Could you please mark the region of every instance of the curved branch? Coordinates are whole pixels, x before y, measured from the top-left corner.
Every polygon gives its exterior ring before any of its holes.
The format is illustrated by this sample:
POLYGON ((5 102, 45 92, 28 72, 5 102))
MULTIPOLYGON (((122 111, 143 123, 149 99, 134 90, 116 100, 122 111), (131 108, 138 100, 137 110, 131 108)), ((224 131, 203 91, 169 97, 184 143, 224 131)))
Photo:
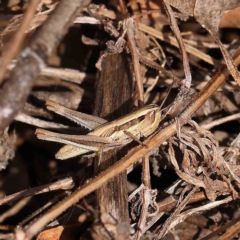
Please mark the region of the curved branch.
POLYGON ((78 12, 90 2, 89 0, 62 0, 40 29, 36 33, 31 40, 29 45, 22 50, 18 57, 16 66, 15 67, 10 74, 9 79, 5 82, 0 90, 1 101, 0 102, 0 130, 2 130, 9 125, 14 118, 23 107, 30 91, 39 73, 45 66, 45 61, 50 55, 53 49, 59 42, 65 34, 75 18, 78 12))

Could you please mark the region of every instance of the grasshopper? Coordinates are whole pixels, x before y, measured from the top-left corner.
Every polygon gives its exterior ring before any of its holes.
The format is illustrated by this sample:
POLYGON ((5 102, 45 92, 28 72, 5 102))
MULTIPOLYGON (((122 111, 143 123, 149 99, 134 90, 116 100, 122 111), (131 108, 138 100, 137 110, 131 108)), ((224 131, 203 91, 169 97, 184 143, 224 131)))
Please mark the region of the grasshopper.
POLYGON ((41 129, 36 129, 36 134, 39 139, 67 144, 59 150, 56 155, 56 158, 63 160, 91 152, 106 151, 124 146, 134 140, 139 141, 141 136, 146 137, 152 134, 158 127, 161 120, 161 113, 159 105, 151 104, 143 107, 129 114, 110 122, 98 117, 78 112, 67 108, 49 100, 45 103, 48 109, 77 123, 91 130, 87 135, 71 135, 56 133, 41 129))

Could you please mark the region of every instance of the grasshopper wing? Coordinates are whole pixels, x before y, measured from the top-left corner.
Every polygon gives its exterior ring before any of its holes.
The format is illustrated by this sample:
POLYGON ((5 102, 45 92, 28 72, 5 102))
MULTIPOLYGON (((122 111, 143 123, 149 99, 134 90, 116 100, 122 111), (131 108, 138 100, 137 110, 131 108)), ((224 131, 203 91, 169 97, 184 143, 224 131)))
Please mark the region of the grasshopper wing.
POLYGON ((65 107, 54 102, 55 101, 48 100, 46 103, 47 109, 56 113, 69 119, 86 128, 90 130, 91 130, 107 122, 107 121, 101 118, 94 116, 90 115, 75 111, 71 109, 65 107))
POLYGON ((71 135, 56 133, 41 129, 37 129, 36 134, 39 139, 62 143, 67 145, 60 149, 56 156, 59 159, 68 159, 68 158, 80 155, 84 153, 93 152, 91 151, 96 152, 100 149, 103 149, 103 151, 106 151, 110 149, 122 146, 122 143, 120 142, 113 141, 109 138, 105 137, 101 137, 89 135, 71 135))

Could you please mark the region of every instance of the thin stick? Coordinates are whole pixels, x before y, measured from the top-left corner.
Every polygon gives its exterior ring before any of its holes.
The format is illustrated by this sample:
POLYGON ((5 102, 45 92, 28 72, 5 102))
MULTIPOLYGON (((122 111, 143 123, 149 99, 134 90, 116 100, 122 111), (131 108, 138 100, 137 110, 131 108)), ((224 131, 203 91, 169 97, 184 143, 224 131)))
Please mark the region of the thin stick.
MULTIPOLYGON (((139 30, 140 30, 159 39, 163 41, 165 41, 172 45, 176 47, 178 47, 178 45, 177 41, 174 37, 166 35, 165 35, 159 31, 153 28, 141 23, 139 23, 138 26, 139 30)), ((218 68, 221 68, 222 64, 221 62, 204 53, 190 45, 186 44, 185 46, 187 52, 197 57, 218 68)))
POLYGON ((126 6, 123 0, 119 0, 118 3, 119 1, 119 6, 124 19, 128 18, 129 16, 126 6))
MULTIPOLYGON (((240 217, 237 217, 237 218, 216 229, 216 230, 212 232, 206 236, 200 239, 201 240, 208 240, 214 237, 215 236, 216 236, 224 231, 225 231, 231 227, 231 226, 236 229, 239 228, 235 225, 239 225, 240 219, 240 217)), ((232 239, 228 234, 228 238, 224 238, 227 239, 232 239)), ((236 233, 236 235, 232 235, 233 239, 237 234, 236 233)), ((232 229, 231 228, 230 233, 232 233, 232 229)), ((222 235, 225 237, 227 236, 224 236, 225 234, 222 235)), ((229 234, 229 231, 228 232, 229 234)))
MULTIPOLYGON (((128 40, 129 40, 129 45, 132 56, 133 61, 134 69, 137 85, 139 96, 138 101, 139 99, 139 105, 141 108, 144 104, 144 95, 143 84, 141 76, 139 57, 139 56, 135 42, 134 37, 134 18, 130 18, 126 20, 128 40)), ((149 159, 149 155, 148 157, 147 155, 143 157, 142 162, 142 181, 145 187, 143 191, 142 198, 143 205, 142 206, 140 217, 138 224, 139 229, 137 239, 139 239, 141 235, 142 229, 141 229, 146 223, 147 210, 150 203, 151 202, 146 200, 150 197, 148 196, 148 192, 151 188, 151 179, 150 172, 149 159)))
POLYGON ((3 53, 2 54, 0 61, 0 84, 1 86, 6 71, 8 66, 10 62, 17 54, 21 46, 27 31, 30 25, 33 18, 38 5, 41 1, 39 0, 31 0, 29 4, 28 8, 26 12, 23 16, 23 18, 19 27, 17 31, 14 36, 4 49, 5 49, 3 53))
POLYGON ((19 113, 15 118, 15 120, 32 125, 37 127, 44 128, 62 129, 69 129, 70 127, 66 125, 61 124, 52 122, 48 122, 37 118, 32 117, 23 113, 19 113))
POLYGON ((1 213, 0 219, 0 223, 2 223, 5 219, 15 215, 23 208, 26 206, 31 199, 31 197, 27 197, 29 198, 25 198, 21 200, 17 203, 11 208, 2 214, 1 213))
MULTIPOLYGON (((209 82, 199 93, 195 95, 194 99, 191 102, 186 108, 182 114, 181 113, 180 120, 181 124, 183 124, 197 111, 199 107, 203 105, 208 98, 221 86, 229 75, 229 72, 226 66, 224 66, 221 71, 217 72, 209 82)), ((240 63, 240 49, 238 49, 233 58, 234 59, 234 63, 237 67, 240 63)))
POLYGON ((47 192, 53 191, 61 189, 70 189, 74 186, 73 179, 70 177, 66 177, 68 178, 65 178, 53 183, 47 184, 33 188, 18 192, 14 194, 7 196, 2 199, 0 199, 0 205, 2 205, 11 202, 9 201, 14 201, 19 199, 20 198, 24 198, 30 196, 41 194, 47 192))
POLYGON ((158 239, 160 239, 164 237, 171 227, 171 223, 177 218, 180 213, 188 203, 195 192, 197 191, 198 187, 195 186, 188 194, 182 202, 178 205, 176 209, 173 213, 167 220, 162 227, 158 235, 158 239))
POLYGON ((214 127, 227 122, 236 120, 240 119, 240 113, 236 113, 238 114, 235 114, 225 117, 215 120, 207 124, 202 125, 200 126, 206 129, 210 129, 214 127))
POLYGON ((22 220, 22 221, 17 224, 21 227, 23 227, 28 222, 32 220, 38 215, 40 214, 45 210, 53 205, 57 202, 64 197, 68 196, 70 194, 69 191, 65 191, 61 193, 56 196, 41 207, 22 220))
MULTIPOLYGON (((178 223, 182 222, 187 218, 193 215, 198 214, 201 212, 207 211, 208 210, 213 209, 220 206, 221 205, 225 204, 231 201, 233 201, 233 197, 231 196, 229 196, 224 199, 215 201, 213 202, 208 203, 202 206, 187 210, 178 215, 176 219, 174 219, 173 223, 172 221, 169 229, 171 229, 175 227, 178 223)), ((233 238, 227 238, 223 240, 226 240, 231 239, 233 238)), ((221 238, 217 238, 219 239, 221 238)), ((221 239, 222 240, 224 239, 221 239)))
POLYGON ((138 93, 139 106, 142 107, 144 104, 144 96, 143 85, 142 81, 140 68, 139 57, 136 47, 136 45, 134 37, 134 19, 132 18, 130 18, 126 20, 126 22, 127 34, 130 52, 131 52, 134 69, 135 76, 137 85, 138 93))
POLYGON ((167 2, 163 1, 167 13, 170 20, 171 25, 173 33, 174 33, 178 43, 180 51, 181 51, 183 59, 183 64, 185 75, 185 80, 183 81, 186 86, 190 88, 191 86, 192 78, 190 69, 189 62, 185 47, 181 34, 179 29, 173 12, 171 7, 167 2))
POLYGON ((240 86, 240 72, 238 70, 237 66, 235 66, 230 54, 229 53, 227 49, 224 46, 218 37, 216 33, 209 28, 207 28, 207 29, 219 46, 220 49, 222 53, 226 64, 232 76, 239 86, 240 86))
MULTIPOLYGON (((134 25, 134 20, 133 18, 129 18, 124 21, 126 21, 126 25, 128 41, 129 48, 132 56, 132 58, 134 70, 137 86, 138 92, 138 97, 139 107, 142 107, 144 104, 144 95, 143 84, 142 80, 140 67, 139 56, 135 42, 134 31, 135 26, 134 25)), ((151 189, 151 179, 150 175, 149 158, 148 156, 144 156, 142 160, 142 180, 144 185, 146 189, 151 189)), ((141 217, 142 221, 139 221, 138 225, 145 225, 146 215, 146 210, 143 206, 141 212, 141 217)), ((119 0, 121 10, 125 18, 128 16, 126 7, 122 0, 119 0)), ((146 193, 147 192, 143 191, 143 202, 147 203, 146 202, 145 199, 147 198, 146 193)), ((139 231, 139 236, 141 231, 139 231)), ((148 205, 145 207, 148 208, 148 205)))
MULTIPOLYGON (((45 67, 40 73, 41 76, 56 77, 61 79, 67 81, 78 84, 81 84, 85 79, 89 80, 93 80, 95 79, 95 75, 82 72, 81 72, 77 70, 66 68, 61 68, 45 67)), ((15 66, 14 62, 13 64, 12 62, 8 67, 9 70, 12 70, 15 66)))
MULTIPOLYGON (((185 78, 183 81, 183 82, 189 89, 191 86, 192 78, 190 70, 189 62, 188 58, 182 38, 173 12, 170 5, 164 1, 163 2, 165 8, 169 17, 173 33, 174 33, 178 43, 181 54, 182 52, 183 61, 183 65, 185 74, 185 78)), ((181 87, 174 101, 172 106, 169 110, 169 114, 171 111, 171 113, 175 111, 175 110, 181 103, 188 93, 183 87, 181 87)))
POLYGON ((56 68, 52 68, 48 67, 48 68, 43 69, 40 75, 44 76, 57 77, 58 77, 66 81, 72 82, 75 83, 80 84, 82 83, 84 79, 93 80, 95 79, 95 75, 82 72, 78 71, 79 70, 70 69, 64 68, 66 69, 56 68))
POLYGON ((140 55, 139 58, 140 62, 141 62, 147 66, 148 66, 152 68, 162 72, 164 74, 171 78, 174 82, 176 84, 180 86, 186 87, 185 88, 186 90, 190 90, 191 89, 184 85, 184 84, 181 80, 170 71, 167 70, 160 65, 149 59, 144 56, 140 55))

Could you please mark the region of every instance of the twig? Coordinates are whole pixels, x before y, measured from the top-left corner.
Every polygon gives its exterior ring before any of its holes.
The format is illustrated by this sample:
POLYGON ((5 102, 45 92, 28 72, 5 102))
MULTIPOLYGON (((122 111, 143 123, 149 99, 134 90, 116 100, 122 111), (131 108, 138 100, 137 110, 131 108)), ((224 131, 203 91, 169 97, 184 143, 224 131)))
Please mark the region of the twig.
MULTIPOLYGON (((146 223, 148 214, 148 210, 149 206, 151 203, 151 189, 150 189, 151 185, 149 182, 150 186, 150 187, 146 186, 141 190, 142 192, 142 207, 141 212, 138 223, 138 230, 136 234, 136 240, 141 239, 142 234, 143 236, 145 226, 147 225, 146 223)), ((146 161, 143 161, 143 165, 144 163, 146 161)), ((143 178, 144 176, 144 171, 143 173, 143 178)), ((148 158, 147 160, 149 160, 148 158)), ((144 170, 144 167, 143 168, 144 170)))
MULTIPOLYGON (((130 18, 126 20, 127 32, 128 40, 133 62, 134 69, 139 96, 138 97, 139 103, 139 107, 142 107, 144 104, 144 95, 143 84, 141 76, 140 63, 139 56, 135 42, 134 37, 134 18, 130 18)), ((150 171, 149 160, 149 156, 144 156, 142 160, 142 181, 145 187, 142 191, 142 207, 140 217, 140 219, 138 223, 138 227, 137 238, 135 239, 140 239, 142 232, 143 226, 145 226, 148 212, 147 211, 150 203, 149 194, 151 187, 151 180, 150 171)))
POLYGON ((132 18, 130 18, 124 21, 126 21, 127 36, 128 38, 129 47, 132 57, 133 64, 136 81, 138 91, 138 95, 139 105, 141 108, 144 104, 144 98, 143 85, 142 81, 140 68, 139 57, 137 50, 135 41, 134 36, 134 19, 132 18))
POLYGON ((172 222, 177 221, 175 220, 179 217, 178 216, 183 209, 188 203, 191 198, 198 188, 198 187, 195 186, 188 194, 183 201, 179 204, 174 212, 167 220, 164 224, 160 231, 159 235, 158 233, 158 238, 160 239, 164 237, 168 231, 172 228, 172 222))
MULTIPOLYGON (((171 47, 167 47, 166 46, 165 51, 170 53, 181 60, 183 59, 182 55, 175 49, 174 49, 171 47)), ((194 66, 195 66, 201 70, 206 71, 204 72, 209 72, 209 69, 208 69, 204 67, 203 67, 192 59, 189 59, 189 63, 194 66)))
MULTIPOLYGON (((93 74, 84 73, 77 70, 65 68, 60 68, 46 67, 40 72, 40 76, 57 77, 70 82, 80 84, 86 79, 94 80, 95 79, 95 75, 93 74)), ((9 70, 13 69, 15 65, 16 64, 10 64, 8 67, 9 70)))
POLYGON ((210 129, 214 127, 227 122, 236 120, 240 119, 240 113, 236 113, 238 114, 235 114, 225 117, 215 120, 207 124, 201 125, 201 127, 206 129, 210 129))
MULTIPOLYGON (((176 133, 177 129, 176 123, 174 121, 159 132, 152 137, 150 137, 143 142, 143 144, 149 146, 147 147, 139 146, 133 149, 128 155, 124 157, 119 161, 83 186, 78 190, 68 197, 61 202, 56 205, 45 214, 39 219, 35 222, 29 225, 26 229, 26 235, 30 238, 37 234, 46 224, 76 203, 82 198, 94 191, 115 176, 125 170, 144 156, 151 153, 153 149, 158 147, 165 141, 169 138, 176 133)), ((229 74, 228 70, 225 66, 223 69, 213 76, 213 77, 203 89, 195 97, 183 112, 180 116, 179 122, 182 124, 186 123, 191 117, 204 103, 224 82, 229 74)), ((235 54, 234 59, 234 63, 239 66, 240 62, 240 49, 235 54)))
POLYGON ((1 101, 0 104, 0 131, 6 128, 16 115, 23 107, 27 97, 38 75, 45 66, 45 60, 51 54, 52 50, 59 42, 66 32, 80 10, 89 3, 89 0, 74 0, 70 1, 66 0, 62 0, 58 5, 54 11, 44 23, 40 29, 36 33, 27 47, 23 49, 18 58, 17 64, 10 74, 9 78, 0 90, 1 101))
POLYGON ((23 16, 23 18, 19 27, 17 31, 14 36, 5 48, 4 52, 2 54, 0 61, 0 85, 2 84, 5 72, 6 72, 7 67, 10 62, 17 54, 21 46, 27 31, 30 25, 33 18, 38 5, 41 1, 39 0, 31 0, 29 4, 28 8, 26 12, 23 16))
POLYGON ((185 75, 185 80, 183 81, 185 85, 189 88, 191 87, 192 78, 190 69, 188 57, 186 51, 185 46, 182 39, 181 34, 178 27, 174 14, 171 7, 167 2, 163 1, 167 13, 170 20, 171 25, 173 33, 174 33, 176 38, 179 45, 180 50, 182 54, 183 60, 183 64, 185 75))
POLYGON ((52 206, 58 202, 64 197, 68 196, 70 193, 69 191, 65 191, 61 193, 56 196, 41 207, 39 208, 24 219, 20 222, 19 223, 18 225, 22 227, 30 221, 32 221, 35 217, 43 212, 48 208, 52 206))
MULTIPOLYGON (((195 96, 191 102, 180 116, 180 120, 181 124, 183 124, 197 111, 200 106, 202 106, 207 99, 223 84, 229 74, 228 70, 225 65, 222 69, 222 70, 215 74, 213 77, 205 87, 197 94, 195 96)), ((233 60, 234 58, 234 63, 237 67, 240 63, 240 48, 234 55, 233 60)))
POLYGON ((128 18, 129 16, 126 6, 123 0, 119 0, 118 3, 119 1, 119 6, 124 19, 128 18))
POLYGON ((2 205, 8 203, 8 202, 17 200, 20 198, 24 198, 29 196, 41 194, 43 193, 57 190, 62 189, 67 190, 65 189, 70 189, 74 186, 73 179, 70 177, 66 177, 68 178, 65 178, 53 183, 47 184, 30 189, 25 190, 11 195, 7 196, 2 199, 0 199, 0 205, 2 205))
POLYGON ((140 57, 139 55, 139 58, 140 62, 141 62, 147 66, 148 66, 156 70, 160 71, 164 74, 171 78, 174 82, 175 83, 180 86, 182 85, 185 86, 186 89, 190 90, 190 88, 189 88, 183 84, 182 80, 181 80, 170 71, 166 70, 165 68, 151 60, 141 55, 140 57))
POLYGON ((91 80, 95 79, 95 76, 93 74, 89 74, 72 69, 66 69, 52 68, 48 67, 48 68, 43 69, 40 74, 41 75, 43 76, 58 77, 64 80, 74 83, 80 84, 82 83, 84 79, 91 79, 91 80))
MULTIPOLYGON (((140 30, 159 39, 163 41, 165 41, 172 45, 176 47, 178 47, 178 44, 175 38, 171 36, 165 35, 159 31, 153 28, 141 23, 139 23, 138 26, 139 30, 140 30)), ((197 49, 187 44, 185 46, 187 52, 197 57, 218 68, 221 68, 222 64, 221 62, 213 58, 197 49)))
MULTIPOLYGON (((177 200, 171 195, 158 203, 158 214, 149 221, 148 222, 143 231, 143 233, 144 233, 154 225, 164 214, 164 212, 166 212, 170 211, 174 208, 175 208, 178 203, 178 200, 177 200)), ((204 192, 197 192, 189 199, 188 204, 198 202, 206 199, 206 196, 204 192)))
MULTIPOLYGON (((171 224, 169 228, 170 229, 177 225, 179 222, 183 222, 186 218, 191 216, 195 214, 199 214, 201 212, 209 210, 217 207, 223 204, 225 204, 233 200, 234 199, 230 196, 231 197, 226 197, 225 199, 212 202, 209 203, 205 205, 198 207, 197 207, 193 209, 187 210, 180 214, 171 224)), ((232 239, 230 238, 226 238, 223 240, 232 239)))
POLYGON ((209 32, 212 36, 219 46, 220 49, 222 53, 226 64, 232 76, 239 86, 240 86, 240 74, 237 68, 237 66, 235 66, 230 54, 229 53, 220 40, 214 31, 213 31, 209 28, 207 28, 209 32))
POLYGON ((55 128, 59 129, 64 128, 64 129, 68 129, 71 127, 61 124, 52 122, 48 122, 37 118, 32 117, 23 113, 19 113, 15 118, 15 120, 32 125, 37 127, 44 128, 55 128))
MULTIPOLYGON (((176 199, 171 195, 170 195, 163 200, 159 202, 158 203, 158 209, 159 213, 162 212, 170 211, 178 204, 178 200, 176 199)), ((202 192, 197 192, 190 198, 189 203, 195 203, 200 201, 205 200, 207 199, 205 194, 204 191, 200 191, 202 192)))
POLYGON ((79 16, 81 17, 77 17, 74 21, 74 23, 87 24, 91 24, 96 25, 101 24, 101 21, 93 17, 83 16, 79 16))
MULTIPOLYGON (((144 104, 144 95, 143 84, 141 74, 140 64, 139 60, 139 56, 136 45, 135 40, 134 32, 136 32, 134 24, 134 20, 133 18, 129 18, 125 20, 125 22, 127 31, 128 43, 128 44, 132 57, 133 64, 136 81, 138 92, 138 97, 139 107, 142 107, 144 104)), ((149 158, 150 157, 146 156, 142 158, 142 180, 145 187, 142 197, 143 199, 142 203, 143 202, 140 219, 141 219, 138 224, 140 230, 138 232, 137 239, 139 239, 141 235, 141 226, 145 225, 146 220, 146 216, 149 203, 148 199, 147 192, 151 187, 151 181, 149 163, 149 158)), ((128 17, 128 15, 126 7, 122 0, 119 0, 119 4, 124 18, 128 17)))
MULTIPOLYGON (((226 230, 230 227, 233 226, 234 229, 235 227, 235 226, 239 225, 240 219, 240 217, 239 217, 235 219, 218 228, 217 229, 206 236, 198 240, 208 240, 226 230)), ((236 233, 236 235, 232 235, 232 238, 228 234, 228 238, 224 238, 227 239, 232 239, 233 237, 237 235, 236 233)), ((233 232, 231 228, 230 230, 230 234, 234 233, 233 232)), ((224 237, 226 237, 226 236, 227 235, 223 234, 224 237)), ((236 229, 238 228, 237 226, 235 230, 239 231, 236 229)), ((227 232, 229 233, 229 231, 227 232)))
POLYGON ((0 223, 4 221, 5 219, 15 215, 16 214, 24 207, 26 206, 31 199, 31 197, 29 197, 21 200, 11 208, 2 214, 1 213, 0 219, 0 223))
MULTIPOLYGON (((164 1, 163 1, 166 11, 170 20, 171 25, 173 33, 174 33, 178 43, 181 54, 182 52, 184 70, 185 74, 185 78, 183 81, 183 82, 189 89, 191 86, 192 79, 191 75, 188 57, 186 52, 185 48, 179 29, 173 12, 170 5, 164 1)), ((171 108, 169 109, 168 114, 173 113, 177 107, 181 104, 182 100, 188 96, 188 92, 181 86, 180 90, 175 98, 175 99, 171 108)))
MULTIPOLYGON (((233 114, 239 111, 239 109, 236 105, 230 98, 226 96, 226 93, 225 95, 223 90, 222 92, 215 92, 212 97, 214 101, 215 100, 218 104, 219 105, 220 105, 222 109, 231 114, 233 114)), ((233 90, 228 90, 226 86, 226 88, 223 88, 225 87, 223 86, 228 84, 224 84, 222 87, 222 89, 226 89, 227 91, 231 91, 233 90)))

